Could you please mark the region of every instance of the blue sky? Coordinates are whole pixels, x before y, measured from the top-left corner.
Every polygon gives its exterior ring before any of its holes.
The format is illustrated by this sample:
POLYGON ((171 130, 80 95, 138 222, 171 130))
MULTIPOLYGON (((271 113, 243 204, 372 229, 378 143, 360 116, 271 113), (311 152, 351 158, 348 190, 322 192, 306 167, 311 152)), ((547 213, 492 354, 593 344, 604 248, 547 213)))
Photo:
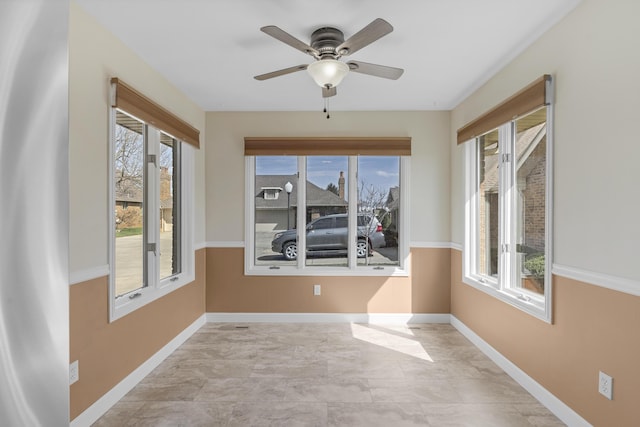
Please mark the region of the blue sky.
MULTIPOLYGON (((367 184, 386 191, 390 188, 399 185, 399 157, 393 156, 358 156, 359 179, 367 184)), ((348 178, 348 156, 308 156, 307 161, 307 176, 309 181, 322 188, 326 188, 328 184, 332 183, 337 186, 340 171, 344 171, 345 178, 348 178)), ((256 161, 256 175, 294 175, 297 171, 297 156, 257 156, 256 161)))

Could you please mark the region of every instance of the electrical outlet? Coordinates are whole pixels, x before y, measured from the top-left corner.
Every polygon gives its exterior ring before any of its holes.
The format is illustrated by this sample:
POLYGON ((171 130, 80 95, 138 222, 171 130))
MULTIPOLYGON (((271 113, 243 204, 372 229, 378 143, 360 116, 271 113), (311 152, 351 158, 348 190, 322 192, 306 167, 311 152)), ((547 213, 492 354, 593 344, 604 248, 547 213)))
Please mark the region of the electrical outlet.
POLYGON ((69 385, 73 384, 79 380, 79 362, 80 361, 76 360, 69 365, 69 385))
POLYGON ((315 284, 314 287, 314 296, 320 296, 321 294, 321 285, 317 284, 315 284))
POLYGON ((603 395, 610 400, 612 400, 613 388, 613 378, 600 370, 599 375, 599 383, 598 390, 599 388, 599 393, 603 395))

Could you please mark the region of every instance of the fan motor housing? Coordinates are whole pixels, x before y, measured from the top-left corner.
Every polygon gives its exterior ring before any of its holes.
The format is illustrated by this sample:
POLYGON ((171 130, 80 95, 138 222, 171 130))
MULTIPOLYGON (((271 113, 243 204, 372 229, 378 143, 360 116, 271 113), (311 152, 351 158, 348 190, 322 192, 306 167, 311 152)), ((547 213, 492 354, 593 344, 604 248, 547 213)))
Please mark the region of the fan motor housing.
POLYGON ((320 56, 337 56, 336 48, 345 41, 343 32, 338 29, 331 27, 323 27, 316 30, 312 33, 310 46, 320 52, 320 56))

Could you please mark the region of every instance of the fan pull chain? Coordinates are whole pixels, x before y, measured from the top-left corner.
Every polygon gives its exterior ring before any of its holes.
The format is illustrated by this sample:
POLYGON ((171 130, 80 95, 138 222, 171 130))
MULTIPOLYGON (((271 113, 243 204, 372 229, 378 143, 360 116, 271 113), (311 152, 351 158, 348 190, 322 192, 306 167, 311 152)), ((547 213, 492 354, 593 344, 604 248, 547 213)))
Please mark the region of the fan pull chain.
POLYGON ((325 104, 325 107, 323 112, 326 113, 326 119, 330 119, 329 108, 329 98, 325 98, 324 100, 325 104))

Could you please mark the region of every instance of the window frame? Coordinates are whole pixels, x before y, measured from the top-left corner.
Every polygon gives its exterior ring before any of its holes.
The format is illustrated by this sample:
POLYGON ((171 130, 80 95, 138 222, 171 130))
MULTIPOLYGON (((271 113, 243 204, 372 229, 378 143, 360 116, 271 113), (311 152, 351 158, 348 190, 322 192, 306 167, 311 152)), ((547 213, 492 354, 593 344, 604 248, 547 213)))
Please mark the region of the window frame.
POLYGON ((507 141, 506 151, 499 148, 499 156, 508 155, 510 160, 505 163, 500 159, 499 184, 499 234, 498 276, 496 280, 478 272, 478 236, 479 222, 478 203, 479 193, 478 189, 480 136, 467 141, 465 149, 465 169, 466 173, 465 188, 465 236, 463 274, 463 282, 548 323, 552 323, 552 293, 553 227, 553 103, 549 102, 546 107, 546 129, 545 224, 545 293, 541 295, 516 286, 515 258, 516 246, 512 238, 515 234, 518 218, 516 181, 517 177, 516 160, 514 152, 516 137, 516 121, 537 109, 521 115, 497 127, 499 136, 498 148, 507 141))
MULTIPOLYGON (((351 245, 347 258, 347 265, 343 267, 313 266, 305 265, 307 257, 305 251, 300 251, 295 264, 291 265, 255 265, 255 161, 256 155, 246 154, 245 159, 245 256, 244 269, 245 275, 276 276, 377 276, 388 277, 393 276, 408 277, 410 270, 409 224, 410 219, 408 197, 409 191, 410 161, 410 155, 394 154, 387 154, 391 156, 397 156, 400 160, 400 221, 398 234, 401 243, 398 247, 398 266, 358 265, 355 250, 355 245, 351 245)), ((306 204, 306 185, 299 185, 306 182, 306 163, 307 155, 296 155, 297 159, 298 177, 298 203, 302 205, 306 204)), ((349 167, 347 180, 349 194, 357 194, 357 154, 338 154, 348 156, 349 167)), ((348 238, 354 242, 357 234, 357 218, 350 214, 348 226, 348 238)), ((305 215, 296 215, 296 230, 305 230, 307 225, 305 215)), ((350 197, 348 201, 348 212, 357 212, 357 197, 350 197)), ((306 233, 299 233, 297 239, 299 248, 306 248, 306 233)), ((322 155, 332 155, 329 151, 322 155)))
MULTIPOLYGON (((110 106, 108 143, 109 161, 108 173, 109 185, 108 196, 109 224, 108 231, 109 241, 108 246, 109 266, 109 322, 115 321, 195 280, 194 227, 194 197, 193 193, 194 177, 194 152, 195 147, 170 134, 164 130, 159 129, 121 108, 110 106), (144 238, 143 244, 156 243, 155 256, 152 251, 146 252, 147 259, 143 266, 143 274, 146 286, 120 296, 116 296, 115 269, 115 197, 114 170, 116 111, 120 111, 142 122, 145 134, 145 154, 156 154, 156 167, 149 167, 150 163, 145 161, 145 228, 154 232, 143 234, 144 238), (180 257, 181 268, 179 273, 160 279, 159 261, 160 257, 159 225, 160 189, 160 168, 159 161, 161 132, 173 138, 179 146, 179 166, 180 210, 177 221, 181 229, 179 233, 180 257), (152 192, 154 196, 147 195, 152 192)), ((114 90, 112 84, 112 96, 114 90)))

